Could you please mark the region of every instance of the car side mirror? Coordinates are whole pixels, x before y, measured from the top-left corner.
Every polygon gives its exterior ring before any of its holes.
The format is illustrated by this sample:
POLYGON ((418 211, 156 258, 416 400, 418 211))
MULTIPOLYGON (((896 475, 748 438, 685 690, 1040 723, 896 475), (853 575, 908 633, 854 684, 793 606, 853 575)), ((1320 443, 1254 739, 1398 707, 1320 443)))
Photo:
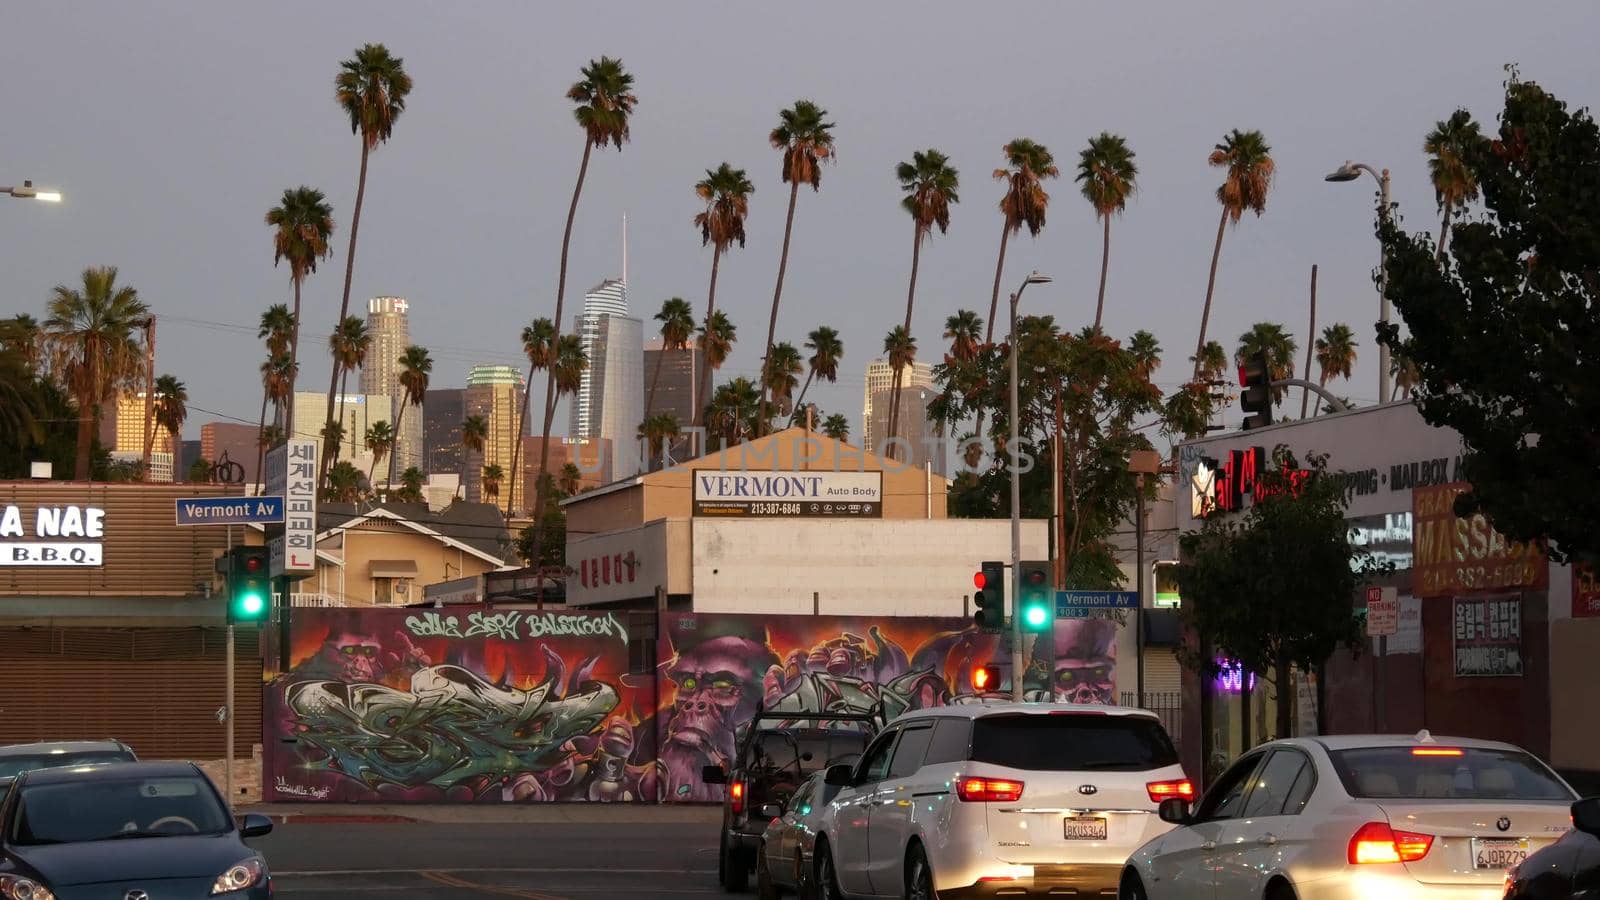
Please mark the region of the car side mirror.
POLYGON ((853 782, 854 768, 848 765, 834 765, 827 769, 824 776, 824 783, 830 786, 841 787, 850 786, 853 782))
POLYGON ((1184 826, 1191 823, 1192 818, 1188 801, 1182 798, 1168 798, 1160 802, 1158 809, 1159 818, 1163 821, 1173 825, 1184 826))
POLYGON ((264 836, 272 832, 273 825, 270 819, 263 815, 257 814, 246 814, 239 823, 241 838, 251 838, 264 836))
POLYGON ((701 775, 703 783, 710 785, 722 785, 727 783, 727 779, 726 774, 720 766, 708 765, 703 767, 701 775))
POLYGON ((1572 804, 1571 813, 1574 826, 1581 831, 1594 836, 1600 836, 1600 796, 1580 800, 1572 804))
POLYGON ((759 813, 762 818, 771 819, 781 818, 784 813, 784 809, 782 805, 775 803, 769 803, 764 805, 760 808, 759 813))

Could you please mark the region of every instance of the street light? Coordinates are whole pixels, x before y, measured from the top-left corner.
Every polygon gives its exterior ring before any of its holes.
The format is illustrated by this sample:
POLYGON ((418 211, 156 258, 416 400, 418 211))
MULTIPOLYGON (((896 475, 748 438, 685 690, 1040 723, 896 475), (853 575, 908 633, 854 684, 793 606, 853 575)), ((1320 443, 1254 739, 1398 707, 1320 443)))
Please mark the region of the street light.
MULTIPOLYGON (((1380 214, 1386 221, 1390 213, 1390 176, 1387 168, 1379 172, 1369 165, 1348 161, 1324 177, 1327 182, 1347 182, 1357 180, 1363 171, 1371 176, 1380 184, 1380 214)), ((1390 350, 1387 344, 1380 344, 1380 380, 1379 403, 1387 403, 1390 397, 1390 350)), ((1387 325, 1391 317, 1390 311, 1391 305, 1386 293, 1387 277, 1385 262, 1386 256, 1381 250, 1380 257, 1379 287, 1380 295, 1380 323, 1387 325)))
MULTIPOLYGON (((1008 450, 1010 454, 1011 532, 1011 562, 1013 582, 1013 598, 1021 598, 1020 561, 1021 557, 1020 500, 1020 443, 1019 430, 1017 309, 1021 294, 1028 285, 1051 283, 1052 277, 1033 271, 1023 281, 1017 292, 1010 295, 1010 382, 1009 389, 1010 437, 1008 450)), ((1020 607, 1013 611, 1012 658, 1012 677, 1013 699, 1019 703, 1024 699, 1023 676, 1026 667, 1023 649, 1023 624, 1020 607)))
POLYGON ((0 186, 0 192, 19 199, 34 199, 45 202, 60 203, 63 197, 59 192, 38 190, 30 180, 25 180, 21 186, 0 186))

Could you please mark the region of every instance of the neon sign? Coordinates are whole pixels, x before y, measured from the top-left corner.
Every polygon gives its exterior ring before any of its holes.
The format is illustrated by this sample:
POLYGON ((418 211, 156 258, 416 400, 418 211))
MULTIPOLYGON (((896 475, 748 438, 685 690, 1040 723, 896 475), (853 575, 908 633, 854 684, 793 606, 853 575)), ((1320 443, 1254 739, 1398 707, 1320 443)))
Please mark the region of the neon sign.
MULTIPOLYGON (((1220 692, 1232 694, 1242 693, 1245 682, 1242 666, 1238 661, 1220 661, 1220 670, 1215 679, 1215 684, 1220 692)), ((1255 673, 1249 673, 1248 680, 1250 690, 1255 691, 1257 680, 1255 673)))
MULTIPOLYGON (((1269 455, 1265 449, 1259 446, 1229 452, 1221 461, 1203 457, 1198 460, 1195 476, 1191 479, 1191 515, 1196 518, 1203 518, 1217 512, 1237 512, 1245 507, 1245 497, 1261 498, 1282 490, 1264 483, 1269 455)), ((1297 493, 1310 474, 1309 470, 1285 467, 1282 472, 1288 482, 1288 490, 1297 493)))

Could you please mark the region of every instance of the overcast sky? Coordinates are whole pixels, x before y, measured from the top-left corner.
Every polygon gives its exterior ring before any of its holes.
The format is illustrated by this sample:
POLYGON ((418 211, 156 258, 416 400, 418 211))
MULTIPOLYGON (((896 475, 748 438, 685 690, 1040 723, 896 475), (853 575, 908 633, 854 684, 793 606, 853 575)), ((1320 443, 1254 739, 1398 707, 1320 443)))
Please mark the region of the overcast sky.
POLYGON ((620 270, 622 214, 628 214, 630 305, 646 322, 666 296, 686 297, 702 315, 711 257, 692 225, 695 180, 725 159, 753 178, 748 247, 724 259, 717 301, 740 328, 729 371, 754 374, 771 301, 787 195, 766 137, 781 107, 811 97, 837 121, 838 162, 800 199, 778 333, 798 345, 818 323, 839 328, 847 349, 838 384, 812 390, 824 410, 848 413, 858 434, 865 367, 903 313, 911 242, 892 169, 915 150, 936 146, 953 158, 963 181, 950 232, 924 249, 914 328, 924 360, 939 358, 943 318, 960 306, 987 312, 1000 229, 994 170, 1006 140, 1027 135, 1049 146, 1063 170, 1042 236, 1010 244, 1005 289, 1035 267, 1057 281, 1028 291, 1024 305, 1076 329, 1093 320, 1101 232, 1069 177, 1079 149, 1102 129, 1124 134, 1138 156, 1140 193, 1113 227, 1106 329, 1119 337, 1147 327, 1167 348, 1161 386, 1176 387, 1193 350, 1218 212, 1207 152, 1232 127, 1264 131, 1279 171, 1263 218, 1248 217, 1224 239, 1211 334, 1230 348, 1252 321, 1283 321, 1305 347, 1309 269, 1319 263, 1319 323, 1349 321, 1361 339, 1355 381, 1335 388, 1364 404, 1377 398, 1372 181, 1326 185, 1321 176, 1347 158, 1393 169, 1394 197, 1411 228, 1438 228, 1420 140, 1458 105, 1492 120, 1508 61, 1576 106, 1595 102, 1594 41, 1600 22, 1595 0, 1149 3, 818 2, 795 8, 752 2, 203 2, 73 3, 8 0, 0 65, 0 185, 28 179, 65 192, 63 205, 0 201, 0 312, 41 314, 49 290, 91 265, 115 265, 160 317, 157 367, 188 383, 191 438, 215 418, 255 421, 260 401, 254 323, 264 306, 290 298, 287 268, 274 268, 264 213, 288 187, 307 183, 327 193, 337 216, 336 252, 306 284, 301 388, 326 390, 326 336, 337 314, 360 149, 332 95, 338 63, 364 42, 382 42, 403 59, 416 85, 391 141, 372 156, 351 303, 359 314, 368 296, 397 293, 411 300, 412 337, 434 353, 434 386, 460 386, 473 363, 519 362, 516 334, 531 317, 553 313, 561 230, 583 142, 563 94, 587 59, 619 55, 637 79, 632 143, 594 156, 573 239, 566 309, 575 311, 586 288, 620 270))

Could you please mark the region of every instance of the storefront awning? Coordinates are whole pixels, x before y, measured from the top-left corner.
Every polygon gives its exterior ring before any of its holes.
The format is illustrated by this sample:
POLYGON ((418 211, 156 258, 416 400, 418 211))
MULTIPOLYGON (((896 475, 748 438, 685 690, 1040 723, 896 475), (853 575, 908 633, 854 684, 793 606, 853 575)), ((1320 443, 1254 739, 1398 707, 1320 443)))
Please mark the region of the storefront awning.
POLYGON ((375 578, 415 578, 419 572, 415 560, 372 560, 369 565, 369 576, 375 578))

